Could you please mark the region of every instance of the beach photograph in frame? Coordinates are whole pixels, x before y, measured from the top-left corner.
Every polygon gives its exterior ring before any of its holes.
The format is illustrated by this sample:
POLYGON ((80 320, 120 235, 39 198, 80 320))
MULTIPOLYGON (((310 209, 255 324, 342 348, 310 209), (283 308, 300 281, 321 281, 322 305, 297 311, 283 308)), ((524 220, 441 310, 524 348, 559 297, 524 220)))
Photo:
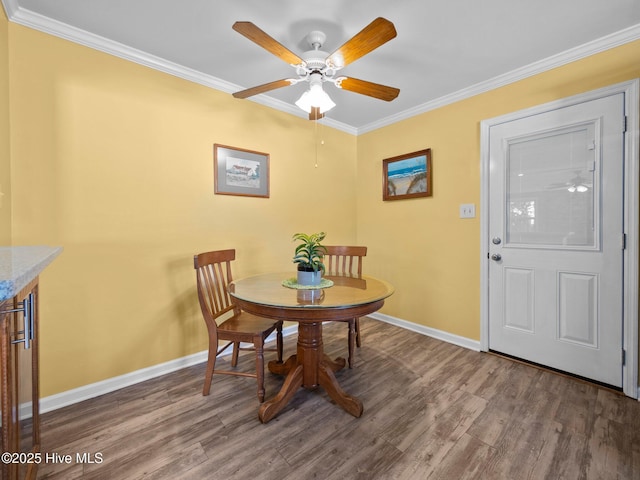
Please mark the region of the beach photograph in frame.
POLYGON ((233 147, 218 144, 214 144, 214 194, 262 197, 269 198, 269 154, 233 147))
POLYGON ((431 148, 383 160, 383 201, 432 196, 432 179, 431 148))

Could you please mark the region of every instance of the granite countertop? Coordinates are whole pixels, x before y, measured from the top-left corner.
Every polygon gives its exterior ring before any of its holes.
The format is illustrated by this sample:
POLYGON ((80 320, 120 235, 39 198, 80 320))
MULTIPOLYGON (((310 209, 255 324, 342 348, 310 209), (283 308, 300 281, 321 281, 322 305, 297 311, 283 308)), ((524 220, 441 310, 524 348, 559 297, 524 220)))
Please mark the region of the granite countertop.
POLYGON ((13 247, 0 247, 0 302, 13 297, 32 280, 42 272, 62 251, 62 247, 36 246, 17 246, 13 247))

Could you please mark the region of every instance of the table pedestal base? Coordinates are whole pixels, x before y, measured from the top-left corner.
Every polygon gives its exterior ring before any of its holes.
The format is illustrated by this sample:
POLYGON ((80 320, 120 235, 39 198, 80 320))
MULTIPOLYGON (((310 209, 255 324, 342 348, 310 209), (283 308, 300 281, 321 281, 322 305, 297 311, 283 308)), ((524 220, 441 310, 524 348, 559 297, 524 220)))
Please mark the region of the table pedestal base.
POLYGON ((259 418, 262 423, 268 422, 288 403, 299 388, 303 387, 312 390, 322 387, 335 402, 353 416, 360 417, 363 412, 363 406, 360 400, 346 393, 340 386, 334 374, 338 370, 344 368, 346 362, 343 358, 339 358, 334 361, 324 354, 322 340, 322 322, 306 323, 300 322, 298 332, 297 354, 289 357, 285 363, 269 362, 268 367, 272 373, 286 375, 286 379, 278 394, 273 398, 262 404, 259 410, 259 418))

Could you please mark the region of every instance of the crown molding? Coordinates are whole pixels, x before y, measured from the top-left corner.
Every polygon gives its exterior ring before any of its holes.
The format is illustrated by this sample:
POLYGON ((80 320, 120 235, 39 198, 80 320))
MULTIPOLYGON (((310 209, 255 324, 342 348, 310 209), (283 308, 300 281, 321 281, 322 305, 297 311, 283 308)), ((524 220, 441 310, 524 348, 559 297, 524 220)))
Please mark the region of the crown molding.
MULTIPOLYGON (((184 66, 106 38, 69 25, 17 6, 17 0, 2 0, 9 19, 13 22, 105 53, 196 83, 228 93, 239 91, 242 87, 215 77, 184 66)), ((285 102, 263 95, 256 95, 249 100, 299 117, 307 119, 308 115, 296 107, 285 102)), ((326 118, 321 121, 326 125, 353 135, 357 134, 356 128, 330 118, 326 118)))
MULTIPOLYGON (((179 77, 183 78, 196 83, 226 92, 233 92, 238 87, 225 81, 139 50, 103 37, 69 25, 20 7, 10 18, 12 22, 97 50, 179 77)), ((17 0, 1 0, 5 2, 14 2, 17 0)))
POLYGON ((640 23, 622 30, 552 56, 471 86, 433 100, 396 114, 358 128, 357 134, 363 134, 447 105, 469 98, 544 72, 633 41, 640 39, 640 23))
MULTIPOLYGON (((406 110, 358 128, 326 117, 322 121, 325 125, 357 136, 471 97, 515 82, 609 49, 640 39, 640 23, 622 30, 517 69, 406 110)), ((16 0, 1 0, 9 21, 46 33, 149 67, 180 78, 228 93, 239 91, 242 87, 218 78, 161 58, 55 20, 20 7, 16 0)), ((294 106, 262 94, 251 98, 250 101, 303 118, 308 116, 294 106)))
POLYGON ((17 0, 1 0, 3 6, 8 19, 11 20, 14 15, 19 8, 18 3, 17 5, 17 0))

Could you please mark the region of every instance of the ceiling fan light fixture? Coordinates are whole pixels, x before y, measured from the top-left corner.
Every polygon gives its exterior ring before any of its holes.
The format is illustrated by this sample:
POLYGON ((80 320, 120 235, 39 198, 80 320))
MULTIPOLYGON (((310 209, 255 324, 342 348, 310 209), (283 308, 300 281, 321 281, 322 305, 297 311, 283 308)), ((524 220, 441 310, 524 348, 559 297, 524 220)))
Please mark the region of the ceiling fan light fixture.
POLYGON ((569 181, 572 183, 567 183, 568 187, 567 190, 571 193, 579 192, 580 193, 584 193, 589 190, 589 186, 584 180, 581 175, 579 171, 576 171, 576 176, 569 181))
POLYGON ((309 90, 305 91, 299 99, 295 102, 298 107, 307 113, 311 113, 313 107, 318 107, 321 114, 325 113, 331 109, 336 105, 322 88, 321 84, 311 84, 309 90))
POLYGON ((570 193, 574 193, 576 192, 583 193, 588 191, 589 187, 584 184, 571 184, 567 189, 570 193))

